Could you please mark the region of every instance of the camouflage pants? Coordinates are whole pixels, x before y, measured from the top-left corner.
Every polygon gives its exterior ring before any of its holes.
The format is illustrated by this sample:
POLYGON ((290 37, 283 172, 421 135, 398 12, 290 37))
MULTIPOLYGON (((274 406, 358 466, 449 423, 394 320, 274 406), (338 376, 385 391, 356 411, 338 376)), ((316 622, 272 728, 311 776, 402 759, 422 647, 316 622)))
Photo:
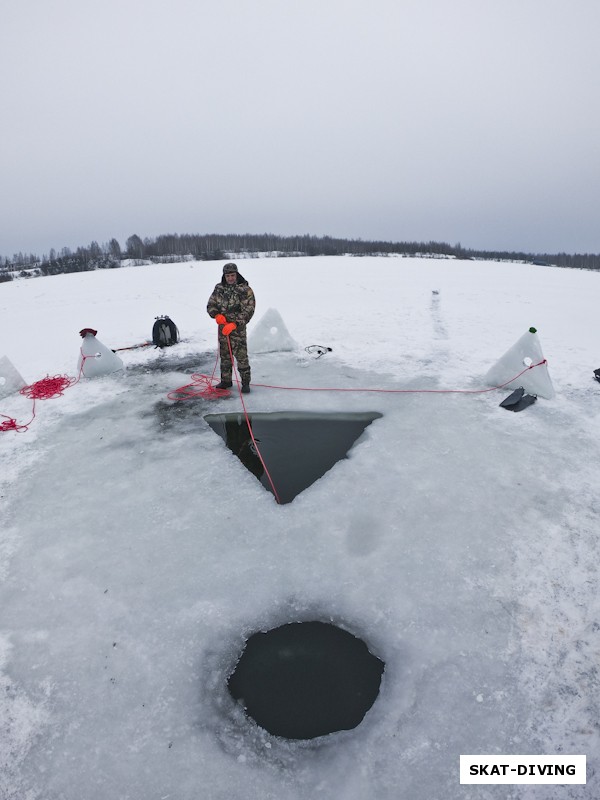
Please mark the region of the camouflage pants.
POLYGON ((236 360, 240 378, 243 383, 249 383, 251 374, 248 355, 246 331, 246 325, 239 325, 228 337, 219 333, 220 370, 221 374, 221 381, 232 382, 232 363, 228 343, 228 339, 230 344, 233 355, 236 360))

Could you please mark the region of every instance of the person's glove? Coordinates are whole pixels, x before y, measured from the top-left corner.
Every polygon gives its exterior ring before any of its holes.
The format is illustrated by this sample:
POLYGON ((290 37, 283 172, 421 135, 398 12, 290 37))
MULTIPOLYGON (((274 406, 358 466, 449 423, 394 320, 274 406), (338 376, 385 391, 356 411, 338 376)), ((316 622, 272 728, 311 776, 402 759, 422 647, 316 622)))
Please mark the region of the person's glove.
POLYGON ((226 317, 222 314, 217 314, 214 319, 219 325, 223 324, 223 325, 227 323, 226 317))
POLYGON ((222 333, 226 336, 229 336, 231 332, 237 328, 236 324, 232 322, 228 322, 228 323, 224 325, 222 329, 222 333))

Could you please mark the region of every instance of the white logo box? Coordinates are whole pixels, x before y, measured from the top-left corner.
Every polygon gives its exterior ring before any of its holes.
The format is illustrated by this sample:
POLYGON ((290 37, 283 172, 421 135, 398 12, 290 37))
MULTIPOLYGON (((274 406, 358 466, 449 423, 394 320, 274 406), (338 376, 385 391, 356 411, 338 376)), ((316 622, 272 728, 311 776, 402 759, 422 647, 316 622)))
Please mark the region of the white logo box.
POLYGON ((460 755, 460 784, 586 784, 586 755, 500 755, 496 754, 474 755, 460 755))

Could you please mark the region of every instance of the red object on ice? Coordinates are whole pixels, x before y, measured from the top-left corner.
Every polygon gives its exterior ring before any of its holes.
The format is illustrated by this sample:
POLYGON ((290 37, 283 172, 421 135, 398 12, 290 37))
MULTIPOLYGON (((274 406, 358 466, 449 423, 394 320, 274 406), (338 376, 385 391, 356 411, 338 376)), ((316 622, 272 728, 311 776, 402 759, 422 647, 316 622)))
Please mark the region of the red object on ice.
POLYGON ((86 334, 90 334, 94 336, 96 336, 98 331, 91 328, 83 328, 79 333, 82 338, 84 338, 86 334))

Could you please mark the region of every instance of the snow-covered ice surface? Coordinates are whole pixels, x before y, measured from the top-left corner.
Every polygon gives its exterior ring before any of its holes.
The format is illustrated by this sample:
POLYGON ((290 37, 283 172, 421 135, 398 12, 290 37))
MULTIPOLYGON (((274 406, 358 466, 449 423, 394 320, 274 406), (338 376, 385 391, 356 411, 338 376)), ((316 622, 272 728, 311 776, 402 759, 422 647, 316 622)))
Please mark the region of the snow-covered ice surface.
MULTIPOLYGON (((342 257, 239 262, 258 298, 249 333, 269 308, 277 311, 299 348, 252 355, 253 391, 245 400, 250 411, 376 411, 384 415, 369 426, 348 457, 287 505, 280 507, 205 423, 202 415, 240 409, 239 397, 174 404, 165 396, 196 372, 213 373, 217 328, 205 313, 205 303, 221 272, 219 263, 145 266, 0 284, 0 350, 28 382, 75 371, 83 326, 96 328, 99 340, 113 349, 148 340, 154 316, 168 312, 178 325, 184 341, 163 353, 152 348, 122 351, 125 373, 80 382, 55 399, 39 401, 28 432, 0 432, 2 527, 0 545, 0 800, 302 799, 397 800, 528 798, 555 800, 599 797, 600 602, 598 529, 600 469, 600 386, 592 377, 600 362, 596 273, 515 264, 342 257), (386 664, 380 696, 359 728, 303 743, 277 740, 246 720, 224 685, 248 634, 304 618, 333 621, 362 637, 386 664), (557 396, 515 414, 498 407, 508 390, 480 394, 304 392, 262 388, 256 384, 354 389, 486 389, 482 376, 532 324, 537 328, 557 396), (460 753, 574 753, 588 756, 588 786, 460 786, 458 775, 460 753), (314 343, 333 350, 318 359, 303 350, 314 343)), ((32 401, 15 394, 0 401, 0 413, 28 423, 32 401)))

